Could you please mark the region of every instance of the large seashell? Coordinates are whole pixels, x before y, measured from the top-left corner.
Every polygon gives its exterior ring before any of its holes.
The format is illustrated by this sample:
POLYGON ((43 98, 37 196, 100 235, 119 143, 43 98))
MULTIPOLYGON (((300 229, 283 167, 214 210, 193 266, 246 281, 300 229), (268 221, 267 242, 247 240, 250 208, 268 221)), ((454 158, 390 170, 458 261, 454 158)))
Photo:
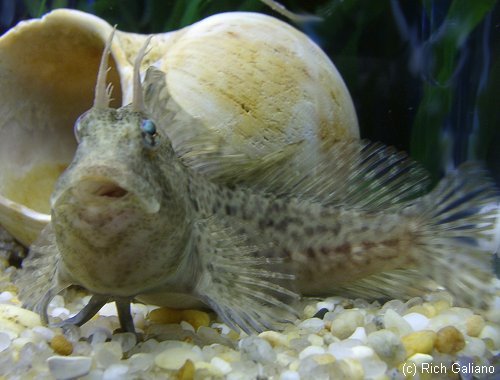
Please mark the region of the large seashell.
MULTIPOLYGON (((269 153, 290 142, 305 138, 313 144, 320 140, 339 140, 359 137, 357 121, 351 98, 339 73, 325 54, 305 35, 283 22, 261 14, 235 12, 215 15, 178 31, 156 35, 151 42, 151 50, 143 64, 145 69, 151 64, 165 71, 169 95, 201 125, 221 137, 234 152, 245 152, 253 157, 269 153)), ((49 197, 55 180, 72 158, 76 145, 73 135, 73 124, 77 117, 91 107, 99 62, 104 44, 112 30, 111 25, 97 17, 74 10, 56 10, 41 18, 20 23, 0 38, 0 223, 23 244, 30 245, 50 218, 49 197)), ((114 86, 112 107, 130 103, 132 95, 132 67, 135 56, 148 36, 117 31, 112 46, 111 71, 107 78, 114 86)))

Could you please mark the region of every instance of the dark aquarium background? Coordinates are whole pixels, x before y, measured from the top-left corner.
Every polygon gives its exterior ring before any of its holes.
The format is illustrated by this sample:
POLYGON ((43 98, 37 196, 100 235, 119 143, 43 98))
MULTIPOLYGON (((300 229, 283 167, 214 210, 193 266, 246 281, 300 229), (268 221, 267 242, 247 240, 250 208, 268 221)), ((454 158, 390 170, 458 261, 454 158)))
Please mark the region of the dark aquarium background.
POLYGON ((213 14, 228 11, 254 11, 272 15, 290 23, 310 36, 330 56, 345 80, 353 98, 358 115, 362 137, 392 145, 408 152, 428 169, 435 181, 447 171, 466 160, 479 160, 485 162, 496 182, 500 184, 500 95, 499 91, 500 67, 500 20, 497 2, 493 0, 326 0, 317 1, 299 0, 281 1, 287 8, 297 14, 318 17, 304 17, 298 22, 289 21, 258 0, 45 0, 0 0, 0 29, 2 33, 22 19, 39 17, 52 9, 63 7, 79 9, 96 15, 126 31, 145 33, 155 33, 178 29, 213 14))

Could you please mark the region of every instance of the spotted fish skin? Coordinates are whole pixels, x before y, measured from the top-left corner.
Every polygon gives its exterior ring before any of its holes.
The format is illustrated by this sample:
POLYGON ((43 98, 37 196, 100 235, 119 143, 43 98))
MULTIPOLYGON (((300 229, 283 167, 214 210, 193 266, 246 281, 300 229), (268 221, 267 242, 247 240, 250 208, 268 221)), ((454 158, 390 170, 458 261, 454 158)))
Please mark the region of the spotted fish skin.
MULTIPOLYGON (((433 278, 456 295, 458 301, 487 309, 498 292, 498 283, 492 271, 492 254, 497 248, 493 231, 498 223, 499 197, 487 175, 476 165, 467 164, 447 176, 431 191, 425 194, 428 182, 424 171, 404 154, 378 144, 363 142, 343 142, 312 152, 307 141, 298 141, 271 155, 260 159, 225 154, 223 144, 204 135, 164 91, 165 75, 152 67, 141 84, 139 73, 140 62, 147 49, 143 47, 136 60, 133 104, 111 110, 104 75, 99 75, 94 106, 77 120, 75 130, 79 143, 73 162, 59 179, 51 199, 52 221, 32 247, 18 283, 26 306, 38 311, 47 322, 47 305, 55 295, 71 285, 82 286, 93 295, 90 302, 80 313, 62 324, 84 324, 107 302, 115 301, 122 326, 126 331, 134 331, 129 305, 132 300, 176 307, 210 306, 231 327, 251 332, 274 328, 282 321, 293 320, 296 313, 292 303, 302 294, 340 293, 365 297, 393 296, 406 297, 423 292, 423 278, 433 278), (163 109, 154 99, 162 99, 163 109)), ((100 74, 107 72, 105 65, 101 64, 100 74)))
POLYGON ((375 212, 352 209, 345 207, 324 206, 320 204, 285 196, 281 197, 257 194, 242 190, 238 191, 191 182, 189 191, 192 196, 194 207, 207 217, 211 215, 216 215, 240 225, 240 233, 248 237, 251 242, 266 240, 273 243, 272 249, 265 255, 284 259, 284 266, 291 267, 290 271, 298 276, 298 280, 301 294, 318 294, 319 290, 327 291, 328 287, 322 279, 325 274, 327 282, 333 279, 337 283, 346 283, 376 273, 395 268, 414 266, 415 262, 411 251, 417 240, 418 226, 413 216, 403 212, 375 212), (204 194, 200 200, 199 194, 204 194))

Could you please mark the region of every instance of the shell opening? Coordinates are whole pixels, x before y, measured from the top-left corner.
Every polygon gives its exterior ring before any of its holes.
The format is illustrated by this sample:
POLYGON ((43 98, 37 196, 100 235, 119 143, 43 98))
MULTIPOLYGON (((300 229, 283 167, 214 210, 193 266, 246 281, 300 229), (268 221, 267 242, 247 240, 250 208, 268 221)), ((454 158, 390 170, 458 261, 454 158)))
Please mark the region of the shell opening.
POLYGON ((112 41, 115 33, 116 27, 115 26, 108 39, 104 48, 100 63, 95 90, 94 107, 95 108, 103 109, 108 107, 111 100, 112 85, 107 85, 106 81, 107 79, 107 74, 110 68, 108 66, 108 61, 111 48, 112 41))
POLYGON ((149 36, 146 40, 144 44, 139 51, 136 58, 134 62, 133 77, 133 95, 132 108, 134 111, 141 112, 145 110, 144 102, 143 97, 143 92, 140 75, 140 69, 142 61, 147 53, 148 53, 147 48, 149 43, 153 36, 149 36))

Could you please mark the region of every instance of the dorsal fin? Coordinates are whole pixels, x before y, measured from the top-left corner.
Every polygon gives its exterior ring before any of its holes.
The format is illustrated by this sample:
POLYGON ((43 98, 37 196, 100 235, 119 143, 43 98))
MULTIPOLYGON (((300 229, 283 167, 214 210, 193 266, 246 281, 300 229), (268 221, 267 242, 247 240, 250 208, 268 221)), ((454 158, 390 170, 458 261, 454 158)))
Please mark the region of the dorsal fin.
POLYGON ((290 158, 284 165, 256 165, 255 173, 245 173, 237 182, 269 192, 307 199, 327 205, 340 205, 368 210, 377 210, 408 202, 426 192, 429 184, 427 172, 423 168, 404 153, 378 143, 365 141, 346 141, 337 143, 332 146, 315 146, 305 141, 298 144, 292 158, 289 152, 286 156, 290 158))
POLYGON ((145 42, 139 51, 136 58, 134 62, 133 75, 133 95, 132 108, 134 111, 141 112, 145 111, 146 107, 145 109, 143 94, 143 90, 140 77, 140 70, 141 64, 144 58, 147 53, 147 48, 153 36, 152 35, 147 38, 145 42))
POLYGON ((191 168, 217 182, 232 185, 238 185, 269 193, 311 200, 327 205, 340 205, 368 210, 377 210, 407 202, 427 192, 429 183, 427 172, 423 168, 404 153, 378 143, 372 143, 368 141, 345 141, 330 145, 326 143, 314 143, 304 140, 286 145, 282 149, 258 158, 251 157, 245 152, 237 152, 218 135, 202 125, 200 121, 185 112, 170 95, 166 85, 165 74, 156 68, 148 68, 144 84, 145 100, 148 110, 157 123, 169 137, 177 154, 191 168))
POLYGON ((108 70, 109 72, 108 62, 112 41, 115 33, 116 27, 115 26, 106 42, 100 63, 97 79, 95 90, 95 94, 93 108, 101 109, 108 108, 111 98, 112 86, 106 83, 108 70))

